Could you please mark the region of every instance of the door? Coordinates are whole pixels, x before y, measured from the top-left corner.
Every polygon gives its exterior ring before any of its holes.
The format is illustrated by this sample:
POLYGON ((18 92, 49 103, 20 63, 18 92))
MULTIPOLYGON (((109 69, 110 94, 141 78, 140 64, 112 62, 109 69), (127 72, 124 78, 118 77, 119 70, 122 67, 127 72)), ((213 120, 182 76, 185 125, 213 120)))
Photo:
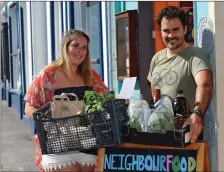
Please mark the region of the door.
POLYGON ((156 53, 161 50, 165 48, 166 47, 163 42, 162 40, 159 26, 157 24, 155 19, 158 14, 161 10, 167 6, 171 5, 174 6, 179 6, 179 2, 177 1, 173 1, 169 2, 167 1, 163 2, 161 1, 159 2, 153 2, 153 14, 154 22, 153 20, 154 30, 155 33, 153 34, 155 35, 154 44, 155 45, 154 48, 155 53, 156 53))
POLYGON ((81 12, 82 24, 81 22, 82 27, 84 30, 88 35, 90 39, 89 49, 90 53, 91 63, 92 61, 92 66, 100 76, 102 80, 104 79, 103 76, 103 60, 102 36, 102 32, 101 13, 101 2, 92 2, 90 1, 88 2, 85 1, 81 2, 81 12))

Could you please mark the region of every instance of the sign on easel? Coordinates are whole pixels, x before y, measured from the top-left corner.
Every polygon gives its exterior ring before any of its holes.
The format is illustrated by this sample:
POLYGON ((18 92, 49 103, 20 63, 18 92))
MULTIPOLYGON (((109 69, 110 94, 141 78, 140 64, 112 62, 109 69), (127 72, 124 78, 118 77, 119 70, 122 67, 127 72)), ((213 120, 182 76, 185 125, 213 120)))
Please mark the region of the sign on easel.
POLYGON ((196 164, 197 150, 178 150, 160 149, 156 149, 134 148, 105 148, 104 165, 104 172, 115 171, 133 171, 137 172, 151 171, 172 171, 176 172, 181 171, 196 172, 196 164))
POLYGON ((184 148, 170 147, 150 145, 142 145, 138 144, 124 143, 118 147, 100 148, 98 154, 96 172, 110 172, 117 171, 115 172, 124 171, 146 172, 149 171, 172 171, 176 172, 183 171, 189 172, 204 171, 210 171, 208 149, 207 143, 194 143, 184 148))

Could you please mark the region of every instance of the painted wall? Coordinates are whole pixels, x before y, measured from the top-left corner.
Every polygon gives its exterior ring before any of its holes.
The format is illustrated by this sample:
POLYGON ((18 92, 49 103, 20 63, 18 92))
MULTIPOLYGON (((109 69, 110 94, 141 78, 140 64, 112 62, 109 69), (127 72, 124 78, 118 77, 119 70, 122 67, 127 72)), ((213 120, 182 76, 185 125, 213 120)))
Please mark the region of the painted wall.
POLYGON ((125 2, 125 9, 127 10, 131 10, 138 9, 138 2, 125 2))
POLYGON ((33 48, 32 41, 32 25, 31 8, 31 4, 30 2, 26 2, 26 10, 24 12, 25 16, 24 20, 26 21, 26 25, 24 27, 26 31, 26 35, 24 41, 25 39, 25 64, 29 66, 26 68, 27 70, 28 68, 26 77, 27 85, 28 87, 31 84, 33 76, 33 57, 32 46, 33 48))
MULTIPOLYGON (((224 149, 223 145, 224 139, 224 127, 223 123, 224 119, 223 114, 224 109, 223 106, 223 98, 224 94, 223 89, 224 82, 223 81, 223 62, 224 64, 223 57, 223 42, 224 36, 223 37, 224 18, 219 14, 223 13, 224 2, 222 2, 194 2, 195 14, 195 39, 198 35, 198 25, 202 17, 208 17, 212 20, 213 24, 214 40, 214 47, 213 51, 208 58, 210 59, 211 66, 213 74, 213 94, 210 105, 208 109, 212 114, 218 122, 218 129, 215 143, 210 150, 210 156, 212 171, 223 171, 224 169, 223 158, 224 160, 224 149)), ((197 46, 197 40, 196 43, 197 46)))
POLYGON ((34 67, 34 72, 35 74, 39 73, 42 68, 46 65, 48 64, 47 49, 47 35, 46 28, 47 30, 46 21, 46 3, 44 2, 31 2, 32 4, 31 9, 32 7, 32 19, 33 35, 32 33, 33 41, 33 49, 34 67))
POLYGON ((223 70, 224 59, 223 56, 223 44, 224 36, 223 32, 224 24, 224 19, 222 15, 219 14, 223 14, 224 4, 224 2, 213 2, 214 4, 214 11, 213 13, 215 14, 213 19, 215 19, 215 59, 216 59, 215 63, 216 69, 215 68, 216 74, 216 96, 215 98, 217 102, 216 108, 217 106, 217 119, 219 122, 218 135, 218 139, 217 144, 218 150, 214 160, 218 162, 218 169, 214 167, 214 171, 224 171, 224 145, 223 147, 224 139, 224 109, 223 102, 224 92, 223 87, 224 89, 223 70))
MULTIPOLYGON (((31 58, 29 58, 28 53, 28 41, 27 37, 28 39, 27 28, 27 23, 26 10, 27 12, 26 6, 26 2, 20 2, 20 5, 23 9, 23 16, 20 17, 23 17, 24 25, 24 49, 25 65, 25 69, 29 69, 30 63, 31 58)), ((30 72, 33 72, 29 70, 26 70, 26 85, 29 85, 29 80, 28 78, 30 74, 30 72)))
POLYGON ((54 13, 55 29, 55 59, 57 59, 59 57, 60 53, 60 42, 62 35, 62 27, 58 27, 61 26, 62 22, 61 21, 60 6, 60 2, 54 2, 54 13))

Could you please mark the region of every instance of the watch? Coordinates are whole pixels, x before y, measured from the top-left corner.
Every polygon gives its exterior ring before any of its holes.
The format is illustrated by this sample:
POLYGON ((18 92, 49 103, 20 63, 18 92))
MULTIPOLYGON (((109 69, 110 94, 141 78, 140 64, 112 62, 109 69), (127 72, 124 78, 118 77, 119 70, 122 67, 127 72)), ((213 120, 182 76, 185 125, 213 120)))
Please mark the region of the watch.
POLYGON ((195 109, 194 111, 193 109, 193 113, 194 113, 198 116, 202 118, 204 117, 204 113, 200 110, 199 109, 195 109))

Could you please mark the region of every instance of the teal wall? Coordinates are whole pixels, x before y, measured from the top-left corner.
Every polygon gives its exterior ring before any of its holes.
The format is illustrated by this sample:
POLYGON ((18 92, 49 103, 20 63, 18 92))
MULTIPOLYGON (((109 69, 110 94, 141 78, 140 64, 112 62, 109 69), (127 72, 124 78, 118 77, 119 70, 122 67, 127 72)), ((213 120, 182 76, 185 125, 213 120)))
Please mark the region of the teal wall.
MULTIPOLYGON (((130 2, 121 1, 117 2, 114 2, 114 8, 115 14, 128 10, 138 9, 138 4, 137 0, 136 2, 130 2)), ((121 89, 122 85, 123 82, 118 80, 117 82, 116 93, 119 93, 121 89)), ((140 92, 139 81, 136 82, 136 83, 134 95, 139 93, 140 92)))
MULTIPOLYGON (((195 43, 196 47, 198 45, 197 42, 197 35, 199 23, 201 18, 204 17, 209 17, 209 11, 208 2, 200 2, 196 1, 198 2, 193 2, 194 4, 194 25, 195 31, 194 29, 195 39, 195 43)), ((209 148, 210 164, 211 170, 213 166, 213 161, 212 161, 213 159, 212 154, 213 156, 212 148, 209 148)), ((210 111, 211 112, 213 116, 214 114, 214 112, 211 108, 210 111)), ((210 60, 211 61, 215 59, 211 59, 209 55, 209 57, 208 57, 210 60)), ((212 107, 207 107, 210 108, 212 107)))
POLYGON ((208 15, 209 11, 208 13, 208 2, 201 2, 195 1, 193 2, 194 8, 194 26, 195 30, 194 28, 195 40, 195 45, 197 45, 197 31, 198 25, 200 21, 201 18, 204 17, 208 17, 209 13, 208 15))

